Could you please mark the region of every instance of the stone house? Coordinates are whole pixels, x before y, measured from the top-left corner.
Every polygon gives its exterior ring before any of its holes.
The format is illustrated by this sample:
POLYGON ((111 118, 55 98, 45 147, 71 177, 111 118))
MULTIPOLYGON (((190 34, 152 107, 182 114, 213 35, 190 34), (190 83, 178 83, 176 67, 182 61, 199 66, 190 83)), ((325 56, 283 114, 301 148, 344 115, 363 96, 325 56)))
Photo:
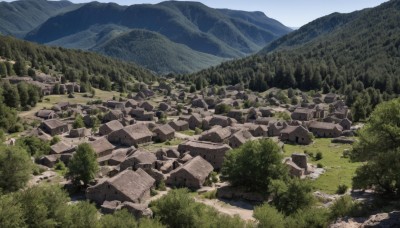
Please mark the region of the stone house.
POLYGON ((167 111, 171 109, 171 108, 167 103, 163 102, 162 101, 159 105, 159 110, 163 111, 167 111))
POLYGON ((48 119, 52 119, 57 118, 57 114, 52 110, 48 110, 44 109, 43 110, 39 110, 36 114, 37 117, 47 120, 48 119))
POLYGON ((245 123, 243 126, 255 137, 267 137, 268 135, 268 126, 264 125, 261 125, 249 123, 245 123))
POLYGON ((350 130, 350 129, 352 125, 352 121, 348 120, 350 119, 344 118, 346 119, 342 119, 339 123, 339 125, 343 127, 343 130, 350 130))
POLYGON ((268 107, 260 107, 259 110, 260 114, 261 112, 262 117, 273 117, 275 115, 275 111, 272 108, 268 107))
POLYGON ((234 123, 236 123, 236 120, 230 118, 225 116, 217 115, 213 115, 210 120, 209 122, 209 126, 214 126, 218 125, 222 127, 225 127, 230 126, 234 123))
POLYGON ((105 102, 103 105, 111 109, 118 110, 119 110, 125 107, 125 103, 123 102, 121 102, 113 100, 108 100, 110 101, 105 102))
POLYGON ((117 120, 113 120, 113 121, 108 122, 100 126, 99 130, 99 134, 103 136, 106 135, 110 134, 112 132, 122 129, 124 127, 121 123, 121 122, 117 120))
POLYGON ((52 136, 57 135, 59 135, 68 132, 69 130, 68 124, 61 121, 57 119, 50 119, 41 123, 41 129, 52 136))
POLYGON ((59 142, 55 144, 50 147, 50 154, 56 154, 69 153, 73 153, 71 152, 75 151, 75 147, 66 143, 62 141, 59 142))
POLYGON ((338 124, 322 122, 314 121, 312 121, 309 125, 308 127, 309 131, 313 133, 316 137, 327 137, 332 138, 339 137, 341 134, 343 130, 343 127, 338 124))
POLYGON ((124 160, 120 165, 120 170, 130 169, 135 170, 139 169, 148 170, 153 168, 157 168, 155 166, 157 159, 156 155, 154 153, 143 151, 138 150, 124 160))
POLYGON ((189 127, 191 130, 195 130, 195 128, 202 128, 203 118, 200 116, 202 115, 196 114, 195 113, 191 115, 188 120, 189 127))
POLYGON ((332 103, 335 102, 337 99, 337 95, 332 93, 328 94, 327 94, 324 99, 324 102, 330 104, 328 103, 332 103))
POLYGON ((286 129, 287 123, 285 122, 277 121, 279 122, 271 122, 268 126, 268 135, 271 137, 280 136, 281 132, 285 127, 286 129))
POLYGON ((99 205, 103 204, 104 201, 112 201, 117 200, 121 202, 125 202, 142 203, 150 198, 150 191, 156 181, 152 177, 141 169, 136 170, 138 171, 126 170, 111 178, 104 180, 100 182, 94 186, 87 188, 86 193, 86 198, 94 202, 99 205))
POLYGON ((231 132, 230 129, 226 128, 222 128, 221 126, 217 126, 215 127, 202 133, 199 138, 200 141, 207 141, 217 143, 222 143, 226 140, 231 136, 231 132))
POLYGON ((189 129, 189 123, 186 121, 182 120, 178 120, 176 121, 175 121, 168 123, 175 131, 185 131, 189 129))
POLYGON ((40 158, 39 163, 47 167, 52 168, 53 168, 55 164, 59 161, 59 155, 53 154, 45 156, 44 156, 40 158))
POLYGON ((202 187, 205 181, 213 170, 213 166, 208 162, 201 157, 197 156, 180 167, 171 172, 169 177, 167 179, 167 184, 174 186, 181 187, 186 187, 192 189, 198 189, 202 187))
POLYGON ((312 119, 313 119, 315 110, 306 108, 296 108, 292 114, 291 113, 291 118, 294 120, 304 121, 308 121, 312 119))
POLYGON ((175 131, 170 125, 166 124, 159 126, 153 129, 154 134, 155 132, 154 139, 154 140, 160 142, 164 142, 170 140, 172 140, 175 136, 175 131))
POLYGON ((90 136, 91 133, 89 129, 86 129, 84 126, 83 128, 73 129, 70 130, 69 135, 70 138, 80 138, 90 136))
POLYGON ((137 147, 139 144, 148 143, 152 141, 153 133, 149 130, 147 126, 143 124, 133 124, 135 125, 130 125, 118 130, 111 133, 108 136, 109 141, 115 144, 117 144, 127 146, 133 146, 137 147))
POLYGON ((198 98, 196 99, 194 99, 191 104, 192 104, 192 107, 195 108, 201 108, 205 110, 208 110, 208 106, 206 102, 205 103, 204 99, 198 98))
POLYGON ((124 116, 123 112, 120 110, 110 110, 109 112, 105 114, 103 118, 103 122, 105 122, 105 123, 110 121, 117 120, 121 120, 124 116))
POLYGON ((144 109, 144 110, 148 112, 153 111, 154 107, 154 106, 147 101, 145 101, 141 103, 139 107, 144 109))
POLYGON ((291 158, 287 158, 284 160, 284 164, 289 168, 289 173, 292 177, 293 176, 300 178, 303 176, 304 176, 304 169, 301 168, 293 162, 291 158))
POLYGON ((239 122, 239 123, 243 123, 244 121, 244 117, 243 112, 242 110, 238 110, 234 109, 236 110, 232 110, 227 113, 227 117, 232 118, 239 122))
POLYGON ((137 101, 133 99, 130 99, 126 101, 125 106, 126 107, 128 108, 129 107, 134 109, 138 107, 139 103, 138 101, 137 103, 137 101))
POLYGON ((214 143, 201 141, 186 141, 178 146, 178 150, 181 154, 187 152, 193 157, 198 156, 200 156, 206 160, 211 164, 212 164, 215 169, 219 170, 222 166, 224 159, 225 154, 232 148, 225 144, 214 143))
POLYGON ((93 141, 89 142, 89 145, 91 145, 94 151, 95 152, 99 162, 103 161, 108 158, 111 157, 112 151, 113 151, 115 147, 104 137, 103 137, 93 141))
POLYGON ((281 131, 280 140, 284 142, 297 143, 295 144, 307 145, 311 143, 312 143, 312 139, 311 134, 307 129, 300 125, 301 126, 288 126, 281 131))
POLYGON ((228 140, 229 144, 229 146, 233 148, 237 148, 239 147, 248 141, 253 139, 253 137, 249 131, 245 130, 240 130, 232 135, 228 140))

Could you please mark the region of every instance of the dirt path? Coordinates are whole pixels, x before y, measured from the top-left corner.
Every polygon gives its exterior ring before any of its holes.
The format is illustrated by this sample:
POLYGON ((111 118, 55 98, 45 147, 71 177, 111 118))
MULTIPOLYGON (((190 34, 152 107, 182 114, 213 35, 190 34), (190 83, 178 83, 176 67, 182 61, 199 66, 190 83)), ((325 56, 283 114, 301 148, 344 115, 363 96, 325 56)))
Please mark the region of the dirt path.
POLYGON ((232 216, 237 215, 242 219, 246 221, 254 221, 253 214, 253 210, 234 206, 223 202, 216 199, 211 199, 213 200, 195 197, 196 202, 199 202, 212 207, 216 209, 218 211, 225 214, 232 216))

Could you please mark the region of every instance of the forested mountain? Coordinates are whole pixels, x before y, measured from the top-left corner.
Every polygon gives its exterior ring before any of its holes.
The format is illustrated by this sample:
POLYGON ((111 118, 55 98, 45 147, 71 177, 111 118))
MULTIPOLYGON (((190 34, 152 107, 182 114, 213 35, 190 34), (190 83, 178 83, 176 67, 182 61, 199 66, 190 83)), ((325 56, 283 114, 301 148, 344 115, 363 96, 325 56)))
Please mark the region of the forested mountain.
POLYGON ((68 1, 57 1, 35 0, 18 0, 20 1, 8 2, 0 2, 0 33, 6 35, 12 35, 21 38, 25 36, 29 32, 44 22, 49 18, 58 14, 72 10, 76 9, 81 5, 77 4, 73 4, 68 1))
POLYGON ((66 80, 73 82, 78 81, 88 83, 92 86, 106 90, 114 89, 123 92, 136 81, 140 81, 149 82, 153 80, 155 76, 148 71, 134 64, 127 63, 122 61, 117 61, 109 57, 105 57, 101 55, 93 53, 56 47, 51 47, 40 45, 10 37, 4 36, 0 36, 0 71, 0 75, 4 77, 16 74, 21 75, 27 75, 27 68, 25 66, 47 73, 58 75, 63 74, 66 80), (4 60, 12 60, 24 68, 18 72, 13 72, 10 67, 4 64, 4 60))
MULTIPOLYGON (((176 43, 185 45, 189 48, 185 52, 192 51, 182 56, 207 56, 198 52, 215 56, 206 62, 200 59, 201 64, 197 63, 198 57, 184 64, 188 64, 187 73, 195 70, 221 62, 222 58, 238 58, 257 52, 268 43, 286 34, 291 30, 275 20, 269 18, 260 12, 250 12, 212 9, 200 3, 192 2, 169 1, 153 5, 144 4, 140 5, 122 6, 112 3, 107 4, 95 2, 89 3, 75 10, 51 18, 27 35, 26 39, 44 44, 57 45, 73 48, 100 50, 99 46, 107 42, 116 44, 120 41, 111 42, 115 34, 119 34, 131 29, 143 29, 158 33, 164 36, 165 44, 171 44, 165 48, 173 52, 176 43)), ((163 53, 151 52, 155 55, 150 57, 148 52, 145 57, 129 52, 130 57, 135 55, 134 59, 147 59, 151 57, 156 58, 163 53)), ((168 70, 174 72, 181 72, 182 67, 181 66, 168 70)), ((181 56, 176 49, 175 53, 170 53, 166 56, 181 56)), ((151 66, 152 63, 145 62, 144 66, 151 66)), ((133 43, 137 42, 142 44, 144 42, 131 40, 133 43)), ((176 62, 180 60, 178 58, 172 61, 176 62)), ((153 70, 159 70, 156 68, 149 68, 153 70)), ((120 56, 112 55, 119 58, 120 56)), ((130 36, 134 38, 138 36, 130 36)))
POLYGON ((132 61, 146 68, 151 69, 164 74, 169 73, 172 71, 177 73, 194 72, 208 67, 209 66, 216 65, 223 61, 223 58, 192 50, 184 45, 175 43, 171 41, 164 36, 157 33, 144 30, 131 30, 99 46, 91 50, 113 57, 123 59, 128 61, 132 61))
POLYGON ((334 91, 347 95, 347 101, 349 105, 356 103, 366 107, 370 104, 374 105, 381 100, 400 93, 400 0, 392 0, 377 7, 343 15, 336 14, 321 18, 276 41, 273 48, 267 46, 269 50, 277 50, 269 54, 262 53, 236 61, 231 61, 184 78, 199 83, 233 84, 243 82, 251 89, 258 91, 264 91, 270 87, 289 88, 299 88, 303 90, 321 89, 325 92, 334 91), (280 50, 280 43, 283 47, 294 46, 291 48, 281 48, 287 50, 280 50), (366 95, 364 89, 371 87, 366 95), (305 43, 297 48, 296 44, 305 43))

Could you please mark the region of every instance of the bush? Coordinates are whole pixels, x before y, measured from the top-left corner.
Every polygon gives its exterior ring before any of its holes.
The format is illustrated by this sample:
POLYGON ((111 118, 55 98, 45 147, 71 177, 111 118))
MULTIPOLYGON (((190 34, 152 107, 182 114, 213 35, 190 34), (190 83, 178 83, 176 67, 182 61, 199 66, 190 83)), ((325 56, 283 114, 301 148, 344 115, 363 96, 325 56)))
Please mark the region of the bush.
POLYGON ((342 218, 346 216, 357 217, 362 214, 362 207, 361 203, 353 201, 352 197, 348 195, 346 195, 336 200, 330 208, 330 218, 333 219, 342 218))
POLYGON ((280 213, 277 209, 271 206, 267 203, 266 203, 261 206, 255 208, 253 216, 258 220, 258 227, 263 228, 284 228, 285 226, 285 219, 284 215, 280 213))
POLYGON ((204 131, 201 129, 196 127, 195 130, 195 135, 198 135, 202 133, 204 131))
POLYGON ((317 168, 323 168, 324 166, 320 163, 318 163, 317 166, 317 168))
POLYGON ((201 195, 203 198, 210 199, 216 199, 217 197, 217 190, 214 190, 207 192, 201 195))
POLYGON ((344 184, 340 184, 337 189, 336 193, 341 195, 346 193, 348 189, 348 186, 344 184))
POLYGON ((156 190, 152 188, 150 190, 150 195, 152 196, 156 196, 158 194, 157 190, 156 190))
POLYGON ((166 191, 167 189, 166 190, 166 185, 164 180, 161 180, 159 184, 157 186, 157 190, 162 191, 166 191))
POLYGON ((322 159, 323 157, 323 156, 322 152, 318 151, 320 152, 317 152, 315 156, 315 160, 318 161, 322 159))

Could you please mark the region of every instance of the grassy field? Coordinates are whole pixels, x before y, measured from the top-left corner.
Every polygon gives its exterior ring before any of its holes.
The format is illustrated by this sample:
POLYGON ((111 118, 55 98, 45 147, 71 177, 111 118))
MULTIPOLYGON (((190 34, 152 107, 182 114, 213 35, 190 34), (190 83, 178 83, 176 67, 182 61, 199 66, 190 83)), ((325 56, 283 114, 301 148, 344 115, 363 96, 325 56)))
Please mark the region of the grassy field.
POLYGON ((339 184, 344 184, 351 187, 351 180, 355 172, 356 168, 362 164, 360 163, 351 163, 348 158, 341 158, 342 154, 345 149, 350 149, 352 145, 338 144, 332 144, 330 139, 315 139, 315 142, 313 144, 305 146, 293 145, 285 145, 284 148, 285 152, 285 156, 290 156, 293 152, 302 153, 306 150, 315 154, 318 152, 322 152, 323 158, 318 161, 308 160, 313 164, 317 164, 319 163, 323 165, 324 169, 326 169, 326 173, 320 176, 314 183, 316 189, 326 193, 331 194, 335 193, 339 184))
POLYGON ((104 91, 96 89, 95 88, 96 93, 94 98, 86 97, 82 96, 85 94, 79 94, 81 93, 74 94, 75 98, 68 98, 68 95, 51 95, 43 97, 43 101, 38 103, 37 103, 36 107, 35 107, 28 111, 18 113, 20 117, 27 117, 25 118, 33 117, 37 111, 38 111, 45 108, 50 108, 55 104, 60 103, 58 102, 68 101, 72 103, 82 104, 86 104, 89 101, 96 100, 100 99, 104 101, 109 100, 113 98, 113 96, 118 97, 119 97, 120 93, 113 91, 104 91))
POLYGON ((143 147, 142 148, 148 151, 155 151, 162 148, 172 148, 177 146, 183 142, 183 140, 178 138, 177 138, 172 139, 172 140, 161 143, 155 143, 147 145, 143 147))

